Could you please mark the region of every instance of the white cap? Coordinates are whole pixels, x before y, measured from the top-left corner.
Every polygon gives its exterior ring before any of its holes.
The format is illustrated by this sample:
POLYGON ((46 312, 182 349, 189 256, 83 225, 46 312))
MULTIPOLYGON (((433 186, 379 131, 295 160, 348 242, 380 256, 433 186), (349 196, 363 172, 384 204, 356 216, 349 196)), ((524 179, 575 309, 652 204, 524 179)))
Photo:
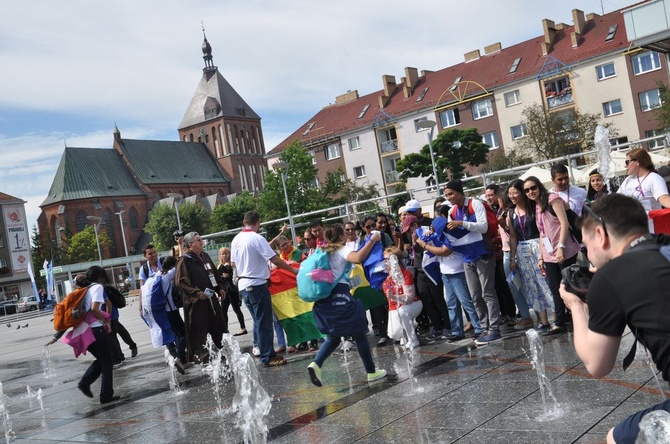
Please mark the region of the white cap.
POLYGON ((419 210, 422 208, 420 202, 417 200, 413 199, 413 200, 408 201, 405 206, 406 207, 406 211, 411 212, 419 210))
POLYGON ((404 212, 406 212, 406 208, 407 207, 403 206, 398 209, 398 213, 399 215, 403 213, 404 212))

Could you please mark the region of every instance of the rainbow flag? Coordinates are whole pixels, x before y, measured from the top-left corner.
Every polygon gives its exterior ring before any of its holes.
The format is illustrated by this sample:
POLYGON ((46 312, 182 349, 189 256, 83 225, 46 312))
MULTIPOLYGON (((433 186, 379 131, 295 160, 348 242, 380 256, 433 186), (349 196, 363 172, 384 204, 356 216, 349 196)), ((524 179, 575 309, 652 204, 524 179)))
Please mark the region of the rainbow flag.
POLYGON ((296 280, 296 276, 289 272, 279 269, 273 269, 270 278, 271 284, 269 288, 271 294, 272 308, 286 334, 286 341, 287 345, 296 345, 300 343, 323 337, 323 335, 317 329, 312 312, 313 303, 309 303, 302 300, 298 297, 298 293, 296 280))
POLYGON ((385 304, 387 301, 382 291, 376 290, 371 286, 365 275, 363 266, 359 264, 354 264, 349 276, 351 291, 354 298, 362 300, 366 310, 385 304))

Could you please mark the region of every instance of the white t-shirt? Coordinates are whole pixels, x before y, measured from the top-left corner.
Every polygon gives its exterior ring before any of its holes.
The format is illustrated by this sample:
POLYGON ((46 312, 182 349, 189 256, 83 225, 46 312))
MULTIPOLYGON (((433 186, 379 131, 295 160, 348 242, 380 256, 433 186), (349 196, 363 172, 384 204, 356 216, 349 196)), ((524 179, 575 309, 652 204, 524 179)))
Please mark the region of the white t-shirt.
POLYGON ((587 193, 585 189, 570 184, 566 190, 567 191, 558 191, 554 188, 549 190, 559 195, 564 202, 568 203, 570 208, 579 216, 581 215, 583 210, 583 206, 585 205, 587 193))
POLYGON ((340 276, 343 272, 348 262, 347 257, 354 249, 350 247, 345 245, 345 246, 334 252, 329 256, 331 270, 333 275, 333 280, 340 276))
POLYGON ((640 200, 647 211, 661 209, 662 207, 658 200, 661 196, 668 194, 668 190, 667 185, 662 176, 654 172, 650 172, 640 180, 637 176, 628 176, 621 185, 617 192, 640 200))
POLYGON ((456 251, 452 251, 451 255, 445 256, 439 256, 440 270, 441 273, 447 275, 451 275, 460 273, 464 272, 464 258, 462 254, 456 251))
POLYGON ((278 254, 271 248, 267 240, 257 233, 252 231, 245 230, 235 236, 231 244, 231 261, 235 264, 239 278, 238 287, 241 289, 252 286, 257 286, 265 284, 270 277, 270 268, 267 261, 278 254))
MULTIPOLYGON (((101 306, 104 302, 104 287, 98 283, 94 283, 89 286, 85 295, 84 300, 85 311, 90 311, 92 306, 94 302, 99 302, 101 306)), ((92 327, 99 327, 103 326, 103 322, 96 317, 96 320, 89 325, 92 327)))

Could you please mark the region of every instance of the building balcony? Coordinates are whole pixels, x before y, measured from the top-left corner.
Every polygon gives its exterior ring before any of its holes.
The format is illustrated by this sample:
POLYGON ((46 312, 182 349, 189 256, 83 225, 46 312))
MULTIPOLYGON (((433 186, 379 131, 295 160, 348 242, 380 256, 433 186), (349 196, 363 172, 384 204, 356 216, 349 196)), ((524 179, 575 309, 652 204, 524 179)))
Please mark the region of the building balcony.
POLYGON ((381 143, 380 149, 382 154, 391 152, 399 150, 398 149, 398 144, 397 139, 393 139, 395 140, 390 140, 382 142, 381 143))
POLYGON ((573 95, 572 91, 566 91, 560 93, 556 95, 547 95, 547 104, 549 109, 553 109, 555 108, 573 103, 573 95))
POLYGON ((387 183, 391 183, 400 181, 400 173, 397 171, 393 170, 391 171, 387 171, 385 174, 385 180, 387 183))

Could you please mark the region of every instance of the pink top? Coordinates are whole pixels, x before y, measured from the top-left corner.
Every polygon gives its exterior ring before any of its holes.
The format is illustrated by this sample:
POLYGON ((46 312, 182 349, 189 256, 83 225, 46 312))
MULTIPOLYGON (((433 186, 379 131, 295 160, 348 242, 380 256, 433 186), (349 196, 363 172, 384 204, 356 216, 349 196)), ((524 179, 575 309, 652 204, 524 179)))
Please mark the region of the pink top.
MULTIPOLYGON (((540 212, 539 206, 536 206, 536 222, 541 235, 541 243, 543 237, 547 237, 550 241, 554 251, 549 254, 543 246, 542 251, 542 257, 543 261, 551 263, 558 263, 555 254, 560 237, 560 232, 561 226, 558 217, 551 214, 547 207, 544 212, 540 212)), ((580 246, 572 236, 568 233, 567 239, 565 240, 564 259, 568 259, 577 254, 580 250, 580 246)), ((549 207, 557 199, 566 205, 564 201, 555 193, 549 193, 549 207)))

